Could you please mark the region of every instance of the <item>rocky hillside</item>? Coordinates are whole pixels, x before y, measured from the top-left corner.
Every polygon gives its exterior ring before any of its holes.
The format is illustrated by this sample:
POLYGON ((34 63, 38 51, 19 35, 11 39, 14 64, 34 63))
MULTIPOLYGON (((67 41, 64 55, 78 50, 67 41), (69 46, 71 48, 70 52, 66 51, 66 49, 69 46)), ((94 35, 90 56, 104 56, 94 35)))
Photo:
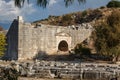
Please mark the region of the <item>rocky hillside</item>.
POLYGON ((112 12, 116 12, 114 11, 119 10, 120 12, 120 8, 111 8, 102 7, 98 8, 93 10, 94 9, 90 9, 83 11, 76 12, 60 16, 54 16, 50 15, 47 19, 39 20, 32 23, 35 24, 41 24, 39 23, 43 24, 56 25, 60 26, 64 26, 75 25, 83 23, 90 23, 95 26, 96 25, 98 25, 106 19, 111 13, 112 12))

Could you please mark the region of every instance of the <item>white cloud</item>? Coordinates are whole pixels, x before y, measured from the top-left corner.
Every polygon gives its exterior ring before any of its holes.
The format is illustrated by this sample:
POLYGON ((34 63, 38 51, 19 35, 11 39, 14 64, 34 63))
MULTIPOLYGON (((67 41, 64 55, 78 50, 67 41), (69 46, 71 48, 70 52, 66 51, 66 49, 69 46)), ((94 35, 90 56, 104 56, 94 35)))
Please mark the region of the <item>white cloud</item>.
POLYGON ((55 0, 50 0, 49 2, 49 6, 52 6, 54 4, 58 2, 55 0))
POLYGON ((18 8, 14 6, 14 0, 12 0, 8 2, 7 2, 4 0, 0 0, 0 22, 12 21, 14 19, 18 16, 20 15, 24 17, 25 19, 26 17, 24 16, 29 15, 36 11, 34 7, 33 8, 33 4, 29 4, 29 6, 26 2, 23 8, 18 8))

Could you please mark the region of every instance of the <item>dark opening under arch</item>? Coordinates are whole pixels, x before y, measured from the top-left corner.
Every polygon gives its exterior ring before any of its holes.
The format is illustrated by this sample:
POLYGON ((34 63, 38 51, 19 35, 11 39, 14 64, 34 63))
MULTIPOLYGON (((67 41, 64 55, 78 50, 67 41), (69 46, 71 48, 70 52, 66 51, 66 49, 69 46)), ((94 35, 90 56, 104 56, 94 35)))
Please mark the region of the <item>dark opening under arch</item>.
POLYGON ((58 50, 63 51, 68 51, 68 43, 64 40, 63 40, 59 43, 58 48, 58 50))

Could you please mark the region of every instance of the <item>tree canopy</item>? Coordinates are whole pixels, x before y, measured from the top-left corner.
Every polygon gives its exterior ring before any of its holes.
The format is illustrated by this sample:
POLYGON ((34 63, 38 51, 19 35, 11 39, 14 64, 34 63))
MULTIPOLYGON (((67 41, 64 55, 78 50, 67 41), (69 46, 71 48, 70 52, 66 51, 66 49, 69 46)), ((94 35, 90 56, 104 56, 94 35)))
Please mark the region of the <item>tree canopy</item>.
POLYGON ((115 57, 113 58, 117 58, 115 59, 118 60, 118 58, 120 55, 120 22, 119 24, 120 20, 120 11, 114 11, 116 12, 111 12, 113 13, 109 16, 108 17, 106 21, 101 24, 101 25, 96 27, 96 38, 97 36, 96 43, 95 43, 98 53, 107 55, 111 55, 115 57))
POLYGON ((115 8, 120 7, 120 1, 114 0, 110 1, 107 5, 108 8, 117 7, 115 8))
POLYGON ((3 56, 4 52, 6 49, 5 47, 6 45, 5 35, 2 33, 0 33, 0 57, 3 56))
MULTIPOLYGON (((50 0, 36 0, 36 4, 41 7, 45 8, 47 5, 47 3, 48 5, 50 0)), ((21 8, 24 4, 26 0, 14 0, 15 4, 15 6, 20 7, 21 8)), ((65 4, 66 7, 72 4, 75 0, 64 0, 65 4)), ((80 3, 78 4, 83 3, 87 0, 77 0, 77 1, 80 3)), ((31 0, 27 0, 28 4, 30 1, 31 0)))

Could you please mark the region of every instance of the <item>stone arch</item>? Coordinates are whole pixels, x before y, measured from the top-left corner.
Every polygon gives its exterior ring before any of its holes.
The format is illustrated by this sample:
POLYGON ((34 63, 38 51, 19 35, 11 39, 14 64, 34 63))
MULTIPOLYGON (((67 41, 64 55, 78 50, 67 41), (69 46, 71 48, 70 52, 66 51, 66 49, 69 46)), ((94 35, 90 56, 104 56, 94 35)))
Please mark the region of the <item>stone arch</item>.
POLYGON ((70 34, 67 33, 66 32, 60 32, 55 35, 56 36, 56 46, 55 47, 56 47, 56 51, 63 51, 63 52, 69 51, 71 49, 71 41, 72 41, 72 38, 71 38, 70 34), (63 46, 63 47, 60 47, 60 46, 63 46), (63 48, 65 46, 66 48, 63 48), (65 44, 65 45, 64 44, 65 44), (63 48, 63 49, 62 48, 63 48))
POLYGON ((59 42, 58 46, 58 50, 66 52, 64 51, 68 51, 68 45, 67 41, 63 40, 59 42))

